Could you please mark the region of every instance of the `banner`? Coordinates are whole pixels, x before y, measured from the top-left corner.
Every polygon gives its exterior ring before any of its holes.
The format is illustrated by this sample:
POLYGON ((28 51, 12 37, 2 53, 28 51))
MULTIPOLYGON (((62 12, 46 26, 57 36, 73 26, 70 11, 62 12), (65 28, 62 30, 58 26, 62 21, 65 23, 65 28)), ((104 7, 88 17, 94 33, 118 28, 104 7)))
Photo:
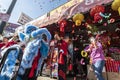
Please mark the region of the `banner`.
POLYGON ((67 19, 71 17, 75 14, 77 13, 89 11, 90 9, 96 5, 100 5, 109 3, 113 1, 114 0, 72 0, 67 3, 57 8, 49 13, 50 14, 44 17, 45 18, 40 19, 41 18, 40 16, 39 20, 37 18, 37 22, 35 21, 31 24, 36 25, 38 26, 41 27, 54 23, 55 23, 62 19, 66 18, 67 19))
POLYGON ((16 28, 17 28, 21 25, 11 23, 7 23, 4 29, 4 32, 14 33, 16 28))
POLYGON ((83 12, 83 13, 90 10, 91 8, 94 7, 95 5, 102 5, 102 4, 107 4, 113 1, 113 0, 83 0, 81 3, 79 3, 72 7, 72 8, 66 10, 65 13, 62 14, 63 16, 60 17, 64 17, 65 15, 68 16, 66 18, 70 18, 72 16, 77 13, 83 12), (67 14, 67 15, 66 14, 67 14))

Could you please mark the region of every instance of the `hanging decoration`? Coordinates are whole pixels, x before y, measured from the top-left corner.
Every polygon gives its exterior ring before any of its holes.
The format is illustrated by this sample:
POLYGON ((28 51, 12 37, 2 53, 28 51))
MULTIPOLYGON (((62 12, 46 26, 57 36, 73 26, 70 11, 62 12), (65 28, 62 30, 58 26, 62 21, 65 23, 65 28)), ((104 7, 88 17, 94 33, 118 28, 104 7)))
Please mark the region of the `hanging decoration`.
POLYGON ((90 13, 91 17, 94 17, 94 21, 95 23, 100 22, 101 22, 103 17, 99 14, 101 14, 105 12, 105 7, 101 5, 97 5, 91 9, 90 13))
POLYGON ((109 21, 108 19, 108 25, 110 23, 114 23, 115 21, 114 17, 113 19, 112 17, 109 21))
POLYGON ((76 20, 75 23, 76 26, 80 26, 81 25, 81 21, 80 20, 76 20))
POLYGON ((109 18, 111 15, 111 13, 107 14, 104 14, 105 10, 105 7, 101 5, 97 5, 91 9, 90 12, 90 16, 94 18, 94 23, 101 23, 104 17, 105 18, 109 18))
POLYGON ((80 13, 78 13, 73 16, 73 21, 74 21, 76 26, 80 26, 82 22, 84 19, 84 15, 80 13))
POLYGON ((120 14, 120 8, 119 6, 118 10, 119 16, 120 14))
POLYGON ((83 57, 80 61, 81 66, 82 65, 85 65, 85 62, 83 57))
POLYGON ((96 13, 94 16, 94 21, 99 23, 102 22, 102 18, 104 18, 98 14, 100 13, 96 13))
POLYGON ((87 57, 88 55, 88 53, 83 50, 81 52, 82 57, 87 57))
POLYGON ((111 6, 111 8, 115 11, 117 11, 120 6, 120 0, 114 0, 111 6))
POLYGON ((91 9, 90 12, 90 14, 93 18, 96 13, 101 13, 99 12, 104 13, 105 11, 105 7, 101 5, 97 5, 91 9))
POLYGON ((67 24, 66 20, 62 20, 59 22, 58 23, 60 31, 60 35, 63 36, 64 36, 65 32, 65 28, 67 24))

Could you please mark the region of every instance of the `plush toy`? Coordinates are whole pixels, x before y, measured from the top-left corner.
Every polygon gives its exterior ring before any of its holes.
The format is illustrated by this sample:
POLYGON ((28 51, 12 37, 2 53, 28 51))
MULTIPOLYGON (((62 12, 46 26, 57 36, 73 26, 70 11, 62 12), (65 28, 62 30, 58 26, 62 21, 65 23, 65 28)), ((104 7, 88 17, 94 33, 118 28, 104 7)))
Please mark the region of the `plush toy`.
POLYGON ((3 53, 5 54, 4 57, 1 62, 2 62, 0 66, 1 67, 0 70, 0 79, 3 80, 10 80, 15 78, 17 74, 19 67, 22 57, 23 53, 21 47, 18 45, 15 45, 11 46, 7 48, 6 49, 3 53))
MULTIPOLYGON (((31 72, 25 77, 29 77, 25 79, 30 79, 34 77, 34 74, 38 75, 37 74, 39 69, 40 71, 40 67, 43 59, 44 58, 47 56, 49 50, 49 46, 48 44, 51 39, 51 35, 49 31, 45 28, 42 28, 38 29, 34 31, 31 33, 31 38, 32 36, 33 40, 29 42, 25 49, 25 50, 21 64, 20 69, 18 73, 20 75, 26 75, 25 71, 27 70, 25 69, 30 69, 29 71, 31 72), (45 35, 47 40, 43 39, 43 35, 45 35)), ((23 80, 22 78, 20 79, 19 75, 18 78, 19 80, 23 80)))

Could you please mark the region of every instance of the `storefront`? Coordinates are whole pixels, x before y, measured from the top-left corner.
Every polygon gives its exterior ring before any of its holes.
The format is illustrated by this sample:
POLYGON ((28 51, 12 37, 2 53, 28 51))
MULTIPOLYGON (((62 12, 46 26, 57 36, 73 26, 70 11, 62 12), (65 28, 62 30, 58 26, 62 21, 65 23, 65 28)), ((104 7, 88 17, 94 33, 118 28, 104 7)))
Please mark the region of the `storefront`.
MULTIPOLYGON (((54 37, 54 35, 56 31, 61 33, 64 34, 69 34, 74 43, 73 44, 75 48, 75 44, 79 50, 78 54, 79 53, 81 56, 81 52, 89 43, 88 38, 92 35, 100 34, 99 35, 104 48, 104 54, 106 58, 106 64, 104 68, 104 76, 106 80, 116 80, 120 79, 120 74, 118 74, 120 71, 120 5, 119 5, 115 2, 117 2, 120 4, 119 0, 115 0, 113 3, 113 0, 102 0, 104 1, 96 0, 97 1, 91 0, 85 0, 85 1, 78 3, 67 9, 63 11, 62 15, 59 15, 59 19, 56 15, 56 20, 55 18, 52 20, 51 21, 52 17, 51 15, 48 19, 48 15, 47 17, 44 17, 48 20, 46 21, 42 24, 42 21, 37 20, 35 23, 35 21, 32 23, 31 24, 41 27, 46 27, 51 33, 54 37), (86 1, 90 1, 91 3, 87 4, 89 3, 86 1), (75 39, 76 40, 77 39, 79 40, 74 42, 75 39), (117 8, 118 10, 115 9, 117 8), (119 10, 118 8, 119 6, 119 10), (55 22, 53 21, 55 20, 55 22), (49 22, 50 20, 50 24, 49 22)), ((88 74, 88 75, 90 79, 94 79, 94 76, 91 76, 91 74, 88 74)), ((88 70, 89 72, 89 69, 88 70)))

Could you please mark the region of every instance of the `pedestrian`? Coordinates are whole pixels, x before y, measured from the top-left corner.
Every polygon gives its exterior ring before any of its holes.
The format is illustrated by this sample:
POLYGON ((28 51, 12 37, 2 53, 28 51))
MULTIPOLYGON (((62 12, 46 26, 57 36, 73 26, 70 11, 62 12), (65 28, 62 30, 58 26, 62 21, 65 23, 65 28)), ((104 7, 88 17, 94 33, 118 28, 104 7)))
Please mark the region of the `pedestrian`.
POLYGON ((96 76, 97 80, 105 80, 102 75, 102 71, 105 64, 105 58, 103 52, 102 44, 93 37, 91 37, 90 40, 90 44, 88 49, 84 51, 86 51, 90 53, 91 66, 92 65, 94 72, 96 76))

